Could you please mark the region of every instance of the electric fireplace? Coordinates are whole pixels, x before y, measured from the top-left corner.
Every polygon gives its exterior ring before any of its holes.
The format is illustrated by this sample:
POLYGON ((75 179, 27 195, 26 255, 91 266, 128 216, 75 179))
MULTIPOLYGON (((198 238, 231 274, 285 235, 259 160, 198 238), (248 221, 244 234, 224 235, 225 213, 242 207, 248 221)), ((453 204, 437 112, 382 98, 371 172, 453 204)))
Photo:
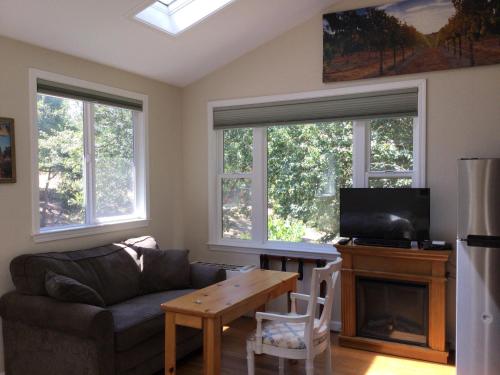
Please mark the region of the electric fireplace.
POLYGON ((428 318, 428 286, 425 284, 404 282, 362 277, 358 277, 356 281, 356 295, 357 301, 356 306, 357 336, 404 343, 422 346, 427 346, 428 318))
POLYGON ((446 344, 446 265, 451 251, 427 251, 414 248, 407 249, 349 244, 335 246, 342 256, 341 287, 341 333, 339 337, 339 345, 348 347, 404 357, 443 363, 448 363, 448 348, 446 344))

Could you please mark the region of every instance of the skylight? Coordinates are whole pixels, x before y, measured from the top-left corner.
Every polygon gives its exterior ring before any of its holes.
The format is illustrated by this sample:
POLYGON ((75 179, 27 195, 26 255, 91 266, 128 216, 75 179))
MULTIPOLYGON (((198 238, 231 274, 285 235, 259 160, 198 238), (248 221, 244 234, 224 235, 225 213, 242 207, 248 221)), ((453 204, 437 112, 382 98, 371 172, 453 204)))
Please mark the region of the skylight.
POLYGON ((235 0, 159 0, 154 3, 135 15, 136 19, 172 35, 176 35, 196 24, 235 0))
POLYGON ((162 4, 168 8, 169 15, 173 14, 180 9, 190 3, 194 1, 192 0, 165 0, 161 1, 157 1, 162 4))

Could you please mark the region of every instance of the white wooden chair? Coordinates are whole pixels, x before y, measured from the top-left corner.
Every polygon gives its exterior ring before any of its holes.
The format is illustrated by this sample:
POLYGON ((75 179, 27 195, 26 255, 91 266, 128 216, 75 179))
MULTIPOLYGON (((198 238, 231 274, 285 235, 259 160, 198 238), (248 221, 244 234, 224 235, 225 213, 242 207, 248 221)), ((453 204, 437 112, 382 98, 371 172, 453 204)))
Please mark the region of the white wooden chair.
POLYGON ((285 359, 305 359, 306 375, 314 375, 314 357, 326 350, 325 361, 325 375, 332 374, 331 365, 330 332, 330 324, 334 289, 343 260, 339 258, 322 268, 314 268, 312 273, 310 295, 291 293, 291 313, 285 315, 262 312, 256 312, 257 328, 249 337, 247 341, 247 351, 248 375, 255 375, 255 354, 266 354, 279 357, 279 374, 284 375, 285 359), (299 316, 296 312, 296 299, 308 302, 307 313, 299 316), (320 286, 323 281, 327 283, 326 298, 318 297, 320 286), (318 304, 323 305, 323 310, 319 319, 315 318, 318 304), (263 320, 268 321, 263 324, 263 320))

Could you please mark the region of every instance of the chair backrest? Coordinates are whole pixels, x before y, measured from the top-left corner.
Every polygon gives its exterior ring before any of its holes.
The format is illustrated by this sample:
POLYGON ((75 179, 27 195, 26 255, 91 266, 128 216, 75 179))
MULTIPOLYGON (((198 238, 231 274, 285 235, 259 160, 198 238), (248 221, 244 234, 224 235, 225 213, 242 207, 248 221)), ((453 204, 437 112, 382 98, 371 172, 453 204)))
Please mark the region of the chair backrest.
POLYGON ((323 329, 329 330, 329 324, 331 317, 333 302, 334 289, 341 269, 342 262, 342 258, 338 257, 335 261, 328 263, 325 267, 319 268, 314 268, 312 272, 310 292, 310 296, 306 313, 309 317, 309 320, 306 324, 305 341, 311 346, 314 338, 314 331, 325 330, 323 329), (319 324, 315 328, 314 324, 316 315, 316 310, 318 307, 317 299, 319 296, 319 292, 321 285, 324 281, 326 284, 326 294, 323 309, 319 318, 319 324))

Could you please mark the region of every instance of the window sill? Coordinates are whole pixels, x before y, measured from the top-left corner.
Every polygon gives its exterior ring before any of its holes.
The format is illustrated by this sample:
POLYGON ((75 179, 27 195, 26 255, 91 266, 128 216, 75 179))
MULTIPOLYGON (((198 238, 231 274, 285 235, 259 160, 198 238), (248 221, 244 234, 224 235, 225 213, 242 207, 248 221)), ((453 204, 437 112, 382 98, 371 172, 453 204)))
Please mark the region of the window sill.
POLYGON ((125 221, 110 223, 104 223, 100 224, 79 226, 68 228, 69 227, 48 230, 33 234, 32 236, 35 243, 54 241, 99 234, 145 227, 149 225, 149 219, 134 219, 125 221))
POLYGON ((329 260, 335 260, 340 254, 334 246, 335 245, 317 245, 297 244, 277 243, 259 244, 251 243, 245 244, 236 242, 224 242, 208 243, 208 249, 212 251, 226 252, 248 254, 262 254, 283 256, 309 258, 321 258, 329 260))

